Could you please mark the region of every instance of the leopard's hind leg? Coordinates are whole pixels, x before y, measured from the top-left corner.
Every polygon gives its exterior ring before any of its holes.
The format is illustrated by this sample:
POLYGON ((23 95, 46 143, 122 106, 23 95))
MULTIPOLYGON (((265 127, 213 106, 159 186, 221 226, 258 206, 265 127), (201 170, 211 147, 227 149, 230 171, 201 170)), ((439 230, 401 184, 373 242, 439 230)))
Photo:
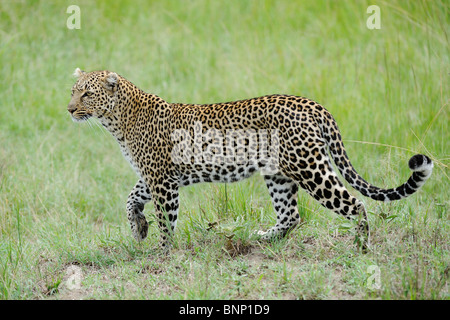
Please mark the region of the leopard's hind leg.
POLYGON ((356 228, 356 240, 363 251, 367 251, 369 243, 369 228, 366 211, 362 202, 355 197, 351 195, 339 179, 332 166, 325 146, 317 146, 309 153, 311 156, 300 160, 295 168, 291 167, 283 173, 294 180, 323 206, 341 215, 350 220, 357 220, 358 224, 356 228))

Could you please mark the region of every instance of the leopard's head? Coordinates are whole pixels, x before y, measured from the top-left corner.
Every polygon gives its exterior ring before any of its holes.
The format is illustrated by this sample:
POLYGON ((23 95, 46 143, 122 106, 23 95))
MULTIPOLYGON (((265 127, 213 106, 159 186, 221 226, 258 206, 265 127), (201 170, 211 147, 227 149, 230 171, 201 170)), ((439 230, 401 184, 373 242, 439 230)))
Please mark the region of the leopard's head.
POLYGON ((84 121, 92 117, 100 118, 112 112, 117 99, 116 94, 119 83, 119 77, 116 73, 108 71, 103 71, 85 72, 77 68, 74 73, 74 76, 79 78, 72 88, 72 97, 67 109, 74 121, 84 121))

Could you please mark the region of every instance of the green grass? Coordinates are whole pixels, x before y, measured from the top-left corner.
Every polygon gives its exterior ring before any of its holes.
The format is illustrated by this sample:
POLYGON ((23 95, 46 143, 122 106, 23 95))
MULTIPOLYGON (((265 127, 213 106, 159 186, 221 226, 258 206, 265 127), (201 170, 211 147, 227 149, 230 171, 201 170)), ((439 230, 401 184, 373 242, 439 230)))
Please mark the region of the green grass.
MULTIPOLYGON (((381 30, 366 29, 367 8, 372 2, 358 1, 274 1, 154 1, 73 2, 49 1, 0 1, 0 299, 407 299, 449 299, 449 120, 449 5, 444 1, 378 1, 381 11, 381 30), (145 242, 139 244, 132 239, 125 213, 126 198, 137 179, 111 136, 98 128, 72 123, 66 109, 74 79, 71 75, 76 66, 86 70, 109 69, 119 73, 146 91, 155 93, 170 102, 207 103, 235 100, 274 93, 303 95, 322 103, 337 119, 351 161, 363 177, 381 187, 394 187, 405 181, 410 173, 405 162, 415 153, 425 153, 435 161, 434 174, 420 192, 403 201, 385 204, 363 198, 369 212, 373 250, 364 256, 355 249, 353 233, 347 228, 346 221, 321 207, 303 192, 298 195, 303 224, 284 240, 270 244, 252 241, 252 231, 269 227, 276 221, 267 192, 260 175, 234 185, 194 185, 181 190, 180 218, 173 250, 167 256, 157 250, 158 231, 154 223, 145 242), (72 3, 81 7, 81 30, 66 29, 67 8, 72 3), (370 265, 379 268, 379 289, 370 286, 370 265), (81 274, 77 288, 70 287, 73 267, 81 274)), ((149 204, 145 211, 149 219, 155 211, 149 204)))

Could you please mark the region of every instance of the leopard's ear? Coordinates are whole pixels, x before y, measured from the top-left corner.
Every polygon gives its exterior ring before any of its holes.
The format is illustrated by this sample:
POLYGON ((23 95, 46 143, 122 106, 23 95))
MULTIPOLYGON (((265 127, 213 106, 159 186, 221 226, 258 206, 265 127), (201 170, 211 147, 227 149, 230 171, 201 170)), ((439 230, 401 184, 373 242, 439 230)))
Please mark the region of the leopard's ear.
POLYGON ((116 73, 112 72, 110 72, 103 80, 103 85, 106 89, 111 91, 114 92, 117 90, 118 80, 118 76, 116 73))
POLYGON ((73 74, 73 76, 78 78, 82 75, 86 73, 79 68, 76 68, 73 74))

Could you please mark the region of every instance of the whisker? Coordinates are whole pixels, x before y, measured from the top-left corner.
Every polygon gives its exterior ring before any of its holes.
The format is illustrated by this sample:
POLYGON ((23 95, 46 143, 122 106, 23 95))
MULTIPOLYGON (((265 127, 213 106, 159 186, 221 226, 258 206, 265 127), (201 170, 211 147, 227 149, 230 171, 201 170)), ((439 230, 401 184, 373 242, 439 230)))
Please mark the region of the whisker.
POLYGON ((107 130, 97 121, 93 121, 93 122, 100 130, 104 135, 107 135, 107 130))
POLYGON ((91 121, 90 123, 90 118, 86 118, 85 116, 85 119, 89 126, 93 131, 95 131, 93 127, 91 121))

